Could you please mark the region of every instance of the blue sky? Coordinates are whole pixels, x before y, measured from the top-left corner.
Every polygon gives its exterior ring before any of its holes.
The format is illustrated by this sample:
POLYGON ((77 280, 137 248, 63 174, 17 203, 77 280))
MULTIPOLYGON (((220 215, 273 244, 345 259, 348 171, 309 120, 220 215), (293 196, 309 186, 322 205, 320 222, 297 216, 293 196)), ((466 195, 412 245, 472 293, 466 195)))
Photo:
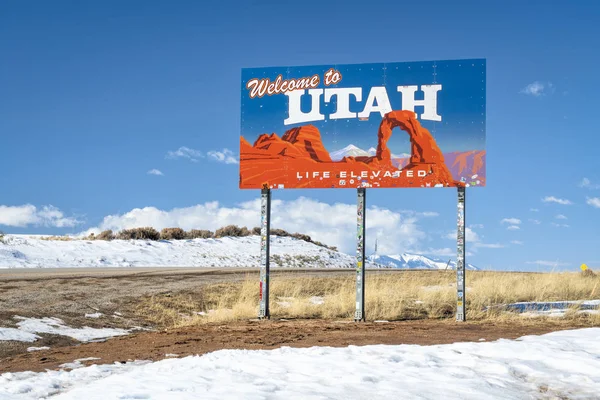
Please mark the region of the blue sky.
MULTIPOLYGON (((358 113, 364 110, 371 87, 385 87, 392 110, 403 109, 403 95, 397 91, 397 86, 412 85, 419 86, 414 98, 421 101, 425 95, 420 89, 422 85, 440 84, 442 88, 437 94, 437 113, 443 120, 437 121, 420 117, 425 111, 423 106, 414 107, 422 125, 431 132, 442 152, 485 150, 485 60, 442 60, 423 62, 410 62, 362 63, 349 65, 331 64, 327 65, 257 68, 249 68, 242 71, 241 88, 242 119, 241 134, 252 144, 260 134, 276 132, 280 137, 288 130, 297 126, 312 124, 319 129, 324 146, 330 153, 352 144, 366 150, 377 145, 377 133, 382 115, 376 111, 371 113, 367 122, 356 119, 331 119, 330 115, 337 110, 337 98, 333 97, 326 102, 323 94, 320 98, 320 113, 324 115, 324 121, 311 121, 286 125, 284 121, 289 115, 288 97, 282 94, 252 99, 246 85, 250 80, 267 78, 274 82, 279 74, 284 79, 297 79, 317 75, 322 78, 318 88, 361 88, 361 101, 357 101, 354 96, 350 96, 349 111, 358 113), (340 72, 342 76, 340 83, 326 86, 323 77, 332 68, 340 72)), ((394 134, 388 145, 393 154, 410 153, 410 142, 406 133, 394 134)), ((302 97, 302 112, 312 112, 311 96, 307 94, 302 97)))
MULTIPOLYGON (((0 14, 0 170, 0 230, 11 233, 74 233, 97 227, 119 227, 134 223, 161 224, 217 224, 244 215, 259 193, 238 189, 238 165, 231 159, 237 157, 240 129, 240 80, 242 68, 288 65, 342 64, 486 58, 486 113, 487 187, 467 191, 467 223, 472 228, 468 262, 485 268, 543 270, 576 268, 582 263, 599 267, 600 177, 597 152, 600 147, 596 125, 600 31, 600 6, 594 2, 539 1, 383 2, 306 1, 302 2, 263 1, 211 2, 104 1, 4 2, 0 14)), ((455 246, 449 236, 456 225, 456 190, 382 189, 368 192, 368 204, 377 207, 371 222, 389 251, 422 250, 450 258, 455 246)), ((349 228, 329 215, 297 217, 289 206, 328 211, 356 204, 355 194, 351 190, 276 190, 281 227, 304 229, 323 239, 348 240, 341 233, 349 228)))

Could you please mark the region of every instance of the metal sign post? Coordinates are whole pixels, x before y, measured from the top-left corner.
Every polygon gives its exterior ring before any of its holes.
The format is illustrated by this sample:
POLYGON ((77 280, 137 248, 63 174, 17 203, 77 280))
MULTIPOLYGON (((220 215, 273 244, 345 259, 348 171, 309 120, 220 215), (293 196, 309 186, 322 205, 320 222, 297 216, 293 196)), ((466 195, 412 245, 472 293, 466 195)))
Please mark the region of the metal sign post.
POLYGON ((270 253, 270 229, 271 193, 270 189, 266 188, 261 190, 261 257, 260 280, 260 293, 259 295, 260 303, 258 319, 270 319, 269 300, 269 271, 270 267, 269 263, 270 253))
POLYGON ((457 232, 457 265, 456 269, 457 277, 457 304, 456 321, 466 321, 466 309, 465 304, 466 300, 465 295, 465 236, 465 198, 466 188, 458 186, 458 209, 457 232))
POLYGON ((358 188, 357 222, 357 249, 356 258, 357 262, 356 277, 356 301, 355 322, 360 321, 366 321, 365 312, 365 233, 366 211, 366 188, 358 188))

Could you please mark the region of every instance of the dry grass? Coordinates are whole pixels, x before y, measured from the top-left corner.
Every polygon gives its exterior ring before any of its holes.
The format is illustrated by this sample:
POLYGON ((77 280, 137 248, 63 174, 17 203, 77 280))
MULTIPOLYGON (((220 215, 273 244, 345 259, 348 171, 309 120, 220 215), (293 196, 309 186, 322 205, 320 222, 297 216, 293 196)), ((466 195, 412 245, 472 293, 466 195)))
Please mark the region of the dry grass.
POLYGON ((69 236, 48 236, 46 237, 40 237, 39 239, 47 241, 68 241, 77 240, 69 236))
MULTIPOLYGON (((586 300, 600 298, 600 276, 580 273, 517 273, 468 271, 467 276, 467 320, 480 321, 514 319, 525 320, 523 316, 497 308, 486 311, 486 307, 524 301, 586 300)), ((454 318, 456 298, 455 273, 451 271, 416 271, 388 273, 367 271, 366 288, 366 315, 369 320, 397 320, 435 318, 454 318)), ((144 299, 136 306, 136 313, 159 326, 168 327, 256 318, 258 309, 258 283, 256 275, 249 276, 243 282, 212 284, 199 288, 198 293, 185 293, 153 296, 144 299)), ((355 297, 355 276, 330 278, 312 277, 300 277, 296 276, 277 277, 271 280, 271 314, 273 318, 299 318, 350 319, 354 317, 355 297), (323 304, 316 304, 315 300, 321 300, 323 304)), ((578 314, 574 308, 559 320, 586 319, 592 324, 600 325, 600 315, 578 314)), ((536 317, 544 321, 548 317, 536 317)))

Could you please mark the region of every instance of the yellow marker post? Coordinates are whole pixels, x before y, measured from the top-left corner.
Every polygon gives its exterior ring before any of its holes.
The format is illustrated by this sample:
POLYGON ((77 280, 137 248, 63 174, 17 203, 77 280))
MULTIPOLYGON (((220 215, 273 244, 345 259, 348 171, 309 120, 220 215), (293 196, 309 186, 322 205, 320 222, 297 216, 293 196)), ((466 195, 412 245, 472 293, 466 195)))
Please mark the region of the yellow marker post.
POLYGON ((586 271, 588 268, 588 267, 585 263, 580 266, 580 267, 582 271, 586 271))

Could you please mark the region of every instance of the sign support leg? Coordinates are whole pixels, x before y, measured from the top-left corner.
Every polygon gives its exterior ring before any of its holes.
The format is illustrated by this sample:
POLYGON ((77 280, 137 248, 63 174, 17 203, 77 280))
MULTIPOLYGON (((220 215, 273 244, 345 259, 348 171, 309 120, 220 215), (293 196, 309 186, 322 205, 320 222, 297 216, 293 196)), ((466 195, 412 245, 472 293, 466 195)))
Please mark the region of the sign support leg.
POLYGON ((357 247, 356 258, 357 262, 356 277, 356 299, 355 322, 362 321, 366 321, 365 310, 365 234, 366 212, 366 188, 358 188, 357 221, 357 247))
POLYGON ((262 189, 261 194, 261 257, 259 297, 260 302, 258 319, 270 319, 269 300, 269 274, 270 266, 269 262, 270 254, 270 234, 271 200, 271 189, 262 189))
POLYGON ((465 247, 466 243, 465 236, 465 207, 466 187, 458 187, 458 209, 457 232, 457 264, 456 268, 457 278, 457 305, 456 320, 462 322, 466 321, 466 300, 465 295, 466 291, 465 280, 465 247))

